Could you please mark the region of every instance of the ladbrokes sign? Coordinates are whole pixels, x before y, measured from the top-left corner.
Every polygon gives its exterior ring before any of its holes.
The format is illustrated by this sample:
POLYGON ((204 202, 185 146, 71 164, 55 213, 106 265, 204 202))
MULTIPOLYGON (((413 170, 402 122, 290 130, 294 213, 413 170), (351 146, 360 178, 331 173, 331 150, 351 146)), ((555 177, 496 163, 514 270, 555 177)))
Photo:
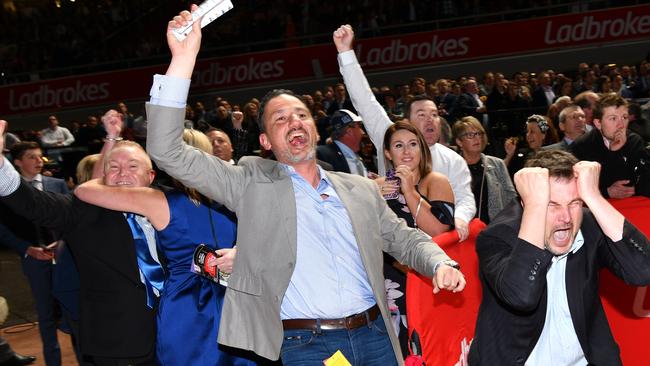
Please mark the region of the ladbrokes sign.
MULTIPOLYGON (((361 40, 356 45, 357 55, 365 70, 392 69, 446 62, 506 55, 532 53, 544 50, 638 39, 647 39, 650 35, 650 4, 587 13, 451 29, 361 40)), ((113 103, 119 100, 147 100, 153 74, 165 72, 166 65, 151 67, 71 77, 32 83, 0 87, 0 116, 23 113, 43 112, 57 109, 113 103)), ((338 75, 335 47, 331 44, 206 59, 197 62, 192 81, 192 91, 231 89, 245 86, 271 84, 280 81, 304 80, 338 75)))

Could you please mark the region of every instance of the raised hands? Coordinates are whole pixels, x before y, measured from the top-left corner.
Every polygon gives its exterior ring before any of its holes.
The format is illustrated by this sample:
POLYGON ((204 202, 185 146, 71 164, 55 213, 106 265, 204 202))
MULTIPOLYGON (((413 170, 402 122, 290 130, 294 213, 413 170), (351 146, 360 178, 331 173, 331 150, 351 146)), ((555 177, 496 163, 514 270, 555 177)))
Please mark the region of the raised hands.
POLYGON ((573 166, 574 173, 577 179, 577 183, 578 193, 580 197, 587 205, 595 199, 601 197, 601 194, 599 188, 599 178, 601 166, 598 162, 585 161, 581 161, 573 166))
MULTIPOLYGON (((187 25, 189 20, 193 20, 190 11, 184 10, 172 19, 168 24, 166 34, 168 45, 172 54, 172 60, 168 69, 165 75, 187 79, 191 78, 192 72, 201 44, 201 22, 197 19, 192 25, 192 30, 183 41, 178 41, 173 32, 174 29, 187 25)), ((199 7, 195 4, 191 4, 191 11, 194 11, 199 7)))
POLYGON ((352 45, 354 38, 354 32, 351 26, 346 24, 341 26, 335 31, 333 33, 333 40, 339 53, 347 51, 352 49, 352 45))
POLYGON ((550 198, 550 188, 549 173, 548 169, 539 167, 528 167, 520 170, 515 174, 514 179, 515 186, 521 198, 523 207, 524 208, 518 237, 525 240, 541 249, 544 249, 545 240, 544 240, 546 215, 550 198))
POLYGON ((123 126, 123 115, 115 110, 111 109, 104 114, 101 118, 104 127, 107 133, 107 138, 114 139, 120 137, 123 126))
POLYGON ((547 207, 550 199, 550 193, 549 172, 547 168, 533 167, 520 169, 514 176, 514 181, 516 189, 520 196, 524 206, 538 205, 545 208, 547 207))

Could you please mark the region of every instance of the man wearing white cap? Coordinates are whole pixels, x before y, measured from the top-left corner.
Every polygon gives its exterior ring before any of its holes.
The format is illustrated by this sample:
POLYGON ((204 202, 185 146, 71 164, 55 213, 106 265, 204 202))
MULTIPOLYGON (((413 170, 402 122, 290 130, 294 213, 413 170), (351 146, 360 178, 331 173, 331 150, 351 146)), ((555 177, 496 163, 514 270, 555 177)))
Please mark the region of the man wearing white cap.
POLYGON ((335 112, 332 116, 330 122, 332 143, 318 146, 317 151, 317 158, 332 165, 334 170, 363 176, 367 176, 367 170, 358 154, 361 145, 361 141, 365 133, 361 126, 362 120, 359 116, 346 109, 342 109, 335 112))

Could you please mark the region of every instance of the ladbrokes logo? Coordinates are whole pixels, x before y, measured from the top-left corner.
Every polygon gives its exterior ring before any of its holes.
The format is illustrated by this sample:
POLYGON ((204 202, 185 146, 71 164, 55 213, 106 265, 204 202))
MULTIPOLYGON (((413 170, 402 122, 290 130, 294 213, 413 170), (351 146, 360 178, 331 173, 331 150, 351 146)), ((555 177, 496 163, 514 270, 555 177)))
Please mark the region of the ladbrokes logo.
POLYGON ((470 37, 465 37, 445 39, 440 39, 437 35, 433 35, 430 42, 424 42, 404 43, 399 39, 391 41, 390 45, 383 47, 370 48, 366 53, 361 44, 357 47, 356 52, 362 66, 387 65, 394 64, 409 63, 415 61, 429 61, 464 55, 468 53, 469 48, 468 44, 470 37))
POLYGON ((194 87, 217 85, 225 85, 235 83, 263 81, 267 79, 276 78, 284 75, 283 60, 257 62, 252 56, 248 62, 234 65, 222 65, 218 62, 211 62, 207 68, 193 72, 192 82, 194 87))
POLYGON ((613 38, 642 35, 650 33, 650 15, 635 16, 632 11, 628 11, 626 15, 615 19, 594 20, 594 16, 586 16, 582 18, 582 21, 576 24, 565 24, 558 27, 554 27, 553 20, 548 20, 546 27, 544 40, 547 45, 596 40, 605 40, 613 38))
POLYGON ((99 101, 109 96, 109 82, 85 84, 78 80, 73 86, 58 88, 51 88, 47 85, 41 85, 36 91, 16 94, 13 89, 9 90, 9 107, 11 111, 27 111, 31 109, 35 109, 57 107, 61 107, 81 103, 99 101))

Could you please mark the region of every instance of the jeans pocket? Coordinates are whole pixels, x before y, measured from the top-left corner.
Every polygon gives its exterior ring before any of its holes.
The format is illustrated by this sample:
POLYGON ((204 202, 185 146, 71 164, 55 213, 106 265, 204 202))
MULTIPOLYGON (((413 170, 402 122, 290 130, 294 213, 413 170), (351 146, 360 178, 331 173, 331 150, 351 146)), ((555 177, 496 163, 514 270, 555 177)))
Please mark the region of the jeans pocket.
POLYGON ((302 347, 309 345, 314 339, 317 335, 310 331, 285 331, 283 342, 281 349, 282 354, 289 351, 294 351, 302 347))
POLYGON ((384 335, 388 333, 387 330, 386 326, 380 314, 378 318, 371 323, 371 329, 375 332, 379 334, 384 335))

